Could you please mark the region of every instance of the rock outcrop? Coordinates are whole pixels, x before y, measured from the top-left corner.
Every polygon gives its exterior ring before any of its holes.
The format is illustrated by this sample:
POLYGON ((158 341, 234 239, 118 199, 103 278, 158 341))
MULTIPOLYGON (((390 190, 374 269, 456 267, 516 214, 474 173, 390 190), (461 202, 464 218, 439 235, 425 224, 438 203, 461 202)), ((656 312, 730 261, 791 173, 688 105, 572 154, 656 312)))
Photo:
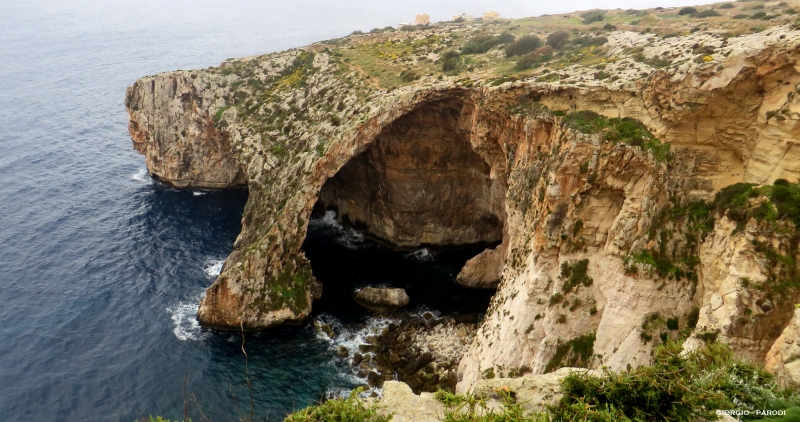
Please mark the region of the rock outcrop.
POLYGON ((355 302, 373 312, 381 314, 392 312, 408 304, 410 300, 404 289, 400 288, 376 287, 366 287, 353 292, 353 298, 355 302))
POLYGON ((247 185, 247 180, 243 167, 234 157, 229 131, 218 130, 208 108, 215 103, 212 92, 196 79, 198 74, 191 72, 177 72, 156 78, 147 78, 128 88, 126 96, 126 106, 130 112, 129 129, 135 149, 145 156, 146 165, 150 175, 166 183, 182 188, 227 188, 247 185))
POLYGON ((767 354, 766 359, 765 366, 768 371, 774 374, 779 384, 784 387, 800 387, 800 309, 796 309, 792 319, 775 342, 767 354))
POLYGON ((399 381, 388 381, 384 384, 383 391, 383 396, 381 400, 377 402, 378 408, 378 413, 383 416, 387 416, 392 415, 392 421, 401 422, 437 422, 442 421, 446 411, 445 406, 435 398, 433 394, 429 392, 424 392, 419 395, 414 394, 410 387, 404 383, 399 381))
POLYGON ((741 182, 759 185, 800 178, 800 32, 785 24, 754 33, 721 33, 710 26, 691 32, 680 36, 658 37, 638 27, 609 32, 598 47, 577 47, 556 61, 511 77, 499 73, 497 50, 454 64, 455 70, 441 71, 445 50, 485 31, 474 24, 436 26, 424 31, 356 36, 269 55, 227 61, 217 68, 167 73, 140 79, 128 91, 127 103, 134 146, 144 154, 151 174, 179 187, 220 187, 247 184, 249 195, 240 233, 222 271, 201 302, 198 317, 203 325, 225 329, 261 329, 307 317, 318 285, 301 249, 312 207, 321 202, 384 242, 400 247, 499 244, 469 261, 458 280, 473 287, 498 287, 495 297, 458 369, 458 392, 472 389, 489 375, 550 372, 564 366, 623 368, 648 363, 654 345, 670 339, 684 342, 687 349, 714 338, 730 342, 736 350, 762 361, 768 353, 785 366, 790 358, 775 341, 795 340, 789 325, 798 295, 794 278, 775 269, 797 266, 797 239, 794 223, 750 212, 764 201, 757 193, 727 211, 712 203, 717 191, 741 182), (394 77, 374 67, 375 62, 387 67, 394 77))
MULTIPOLYGON (((503 398, 500 394, 502 392, 511 394, 527 416, 546 411, 547 406, 555 405, 562 396, 561 386, 560 382, 568 375, 575 373, 587 373, 596 375, 595 371, 576 368, 562 368, 552 373, 536 375, 528 375, 516 378, 497 378, 479 381, 472 393, 485 400, 484 407, 477 409, 478 413, 494 410, 501 413, 503 398)), ((450 412, 457 414, 467 412, 466 407, 456 408, 448 408, 431 393, 423 392, 418 395, 405 383, 398 381, 388 381, 384 383, 382 399, 376 402, 379 415, 394 415, 392 421, 423 422, 438 422, 444 420, 445 413, 450 412)))

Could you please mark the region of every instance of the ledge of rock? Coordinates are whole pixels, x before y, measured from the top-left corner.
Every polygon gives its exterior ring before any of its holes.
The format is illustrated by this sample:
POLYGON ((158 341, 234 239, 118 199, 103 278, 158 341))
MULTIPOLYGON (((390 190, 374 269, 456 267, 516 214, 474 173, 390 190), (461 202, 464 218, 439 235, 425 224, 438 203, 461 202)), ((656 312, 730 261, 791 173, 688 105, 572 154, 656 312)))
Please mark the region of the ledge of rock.
POLYGON ((483 379, 478 381, 473 390, 474 394, 502 403, 502 397, 498 395, 499 391, 511 392, 526 413, 532 413, 546 411, 546 406, 555 404, 562 397, 561 382, 565 377, 573 373, 597 375, 596 371, 579 368, 560 368, 554 372, 545 374, 526 375, 518 378, 503 378, 483 379))
MULTIPOLYGON (((554 405, 561 397, 561 387, 560 382, 567 376, 574 373, 583 373, 591 375, 597 375, 596 371, 579 368, 562 368, 552 373, 525 376, 517 378, 497 378, 478 381, 472 393, 479 397, 486 399, 486 410, 501 410, 503 399, 499 392, 503 391, 511 393, 527 415, 545 411, 548 405, 554 405)), ((426 392, 416 395, 408 385, 399 381, 385 381, 383 389, 383 398, 378 402, 380 414, 385 415, 394 414, 393 422, 440 422, 446 412, 453 409, 448 409, 430 393, 426 392)))
POLYGON ((441 422, 445 413, 445 406, 434 397, 433 393, 424 392, 419 395, 415 395, 409 386, 403 382, 395 381, 386 381, 383 387, 383 398, 378 402, 379 408, 378 413, 384 416, 393 415, 392 422, 441 422))
POLYGON ((389 288, 367 287, 356 291, 353 295, 354 300, 360 305, 375 313, 390 313, 408 304, 410 300, 404 289, 398 288, 389 288))

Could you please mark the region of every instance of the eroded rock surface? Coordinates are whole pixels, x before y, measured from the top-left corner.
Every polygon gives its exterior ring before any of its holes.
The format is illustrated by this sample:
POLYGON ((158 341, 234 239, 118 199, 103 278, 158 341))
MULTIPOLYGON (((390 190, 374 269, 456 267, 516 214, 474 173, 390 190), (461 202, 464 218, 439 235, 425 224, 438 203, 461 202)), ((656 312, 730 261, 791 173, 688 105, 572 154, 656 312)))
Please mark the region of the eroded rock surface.
POLYGON ((326 182, 320 193, 320 199, 326 206, 338 209, 340 219, 346 218, 356 225, 364 226, 368 233, 395 246, 411 248, 423 245, 463 245, 499 242, 502 238, 503 202, 504 189, 489 177, 490 167, 482 157, 471 148, 468 138, 469 128, 463 117, 471 115, 468 103, 454 100, 424 104, 393 122, 380 133, 366 151, 353 158, 333 177, 326 182))

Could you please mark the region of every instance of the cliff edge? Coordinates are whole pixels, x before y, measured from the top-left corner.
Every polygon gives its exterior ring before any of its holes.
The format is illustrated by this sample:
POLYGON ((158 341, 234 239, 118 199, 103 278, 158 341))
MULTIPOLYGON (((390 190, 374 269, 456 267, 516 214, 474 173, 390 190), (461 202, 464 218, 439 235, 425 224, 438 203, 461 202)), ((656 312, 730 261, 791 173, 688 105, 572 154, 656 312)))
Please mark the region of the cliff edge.
POLYGON ((732 19, 738 5, 715 16, 679 18, 677 9, 603 12, 606 25, 581 22, 576 14, 487 23, 449 23, 416 30, 354 35, 283 52, 228 61, 209 69, 171 72, 140 79, 127 89, 126 104, 134 147, 145 156, 150 175, 181 188, 221 188, 247 185, 249 193, 241 231, 219 277, 207 291, 197 317, 206 327, 260 329, 305 318, 321 289, 301 249, 312 208, 318 203, 363 226, 373 236, 401 248, 487 243, 499 245, 472 259, 459 279, 482 287, 498 285, 495 297, 459 370, 459 391, 470 389, 483 377, 550 372, 562 366, 623 367, 648 363, 653 344, 670 339, 683 341, 689 349, 712 339, 723 339, 739 351, 761 362, 792 318, 797 294, 797 234, 790 212, 774 194, 784 188, 791 199, 800 173, 800 66, 800 34, 789 15, 770 16, 771 21, 732 19), (515 57, 513 50, 537 35, 536 47, 515 57))

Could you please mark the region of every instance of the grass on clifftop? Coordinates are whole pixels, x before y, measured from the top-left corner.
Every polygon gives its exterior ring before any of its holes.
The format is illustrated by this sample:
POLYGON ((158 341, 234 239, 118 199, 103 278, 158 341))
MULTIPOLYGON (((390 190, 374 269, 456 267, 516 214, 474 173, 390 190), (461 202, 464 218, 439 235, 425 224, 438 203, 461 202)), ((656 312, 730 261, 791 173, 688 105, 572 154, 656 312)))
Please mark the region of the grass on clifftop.
POLYGON ((392 416, 384 416, 378 415, 376 407, 359 398, 359 394, 364 391, 360 388, 351 392, 347 398, 340 398, 328 400, 318 405, 311 406, 289 415, 285 418, 284 422, 387 422, 391 420, 392 416))
POLYGON ((496 409, 490 408, 487 401, 480 397, 471 394, 457 395, 441 390, 435 394, 436 399, 443 403, 448 409, 442 418, 442 422, 546 422, 550 419, 544 414, 527 416, 523 413, 523 409, 510 392, 504 391, 499 392, 502 398, 502 409, 496 409))

